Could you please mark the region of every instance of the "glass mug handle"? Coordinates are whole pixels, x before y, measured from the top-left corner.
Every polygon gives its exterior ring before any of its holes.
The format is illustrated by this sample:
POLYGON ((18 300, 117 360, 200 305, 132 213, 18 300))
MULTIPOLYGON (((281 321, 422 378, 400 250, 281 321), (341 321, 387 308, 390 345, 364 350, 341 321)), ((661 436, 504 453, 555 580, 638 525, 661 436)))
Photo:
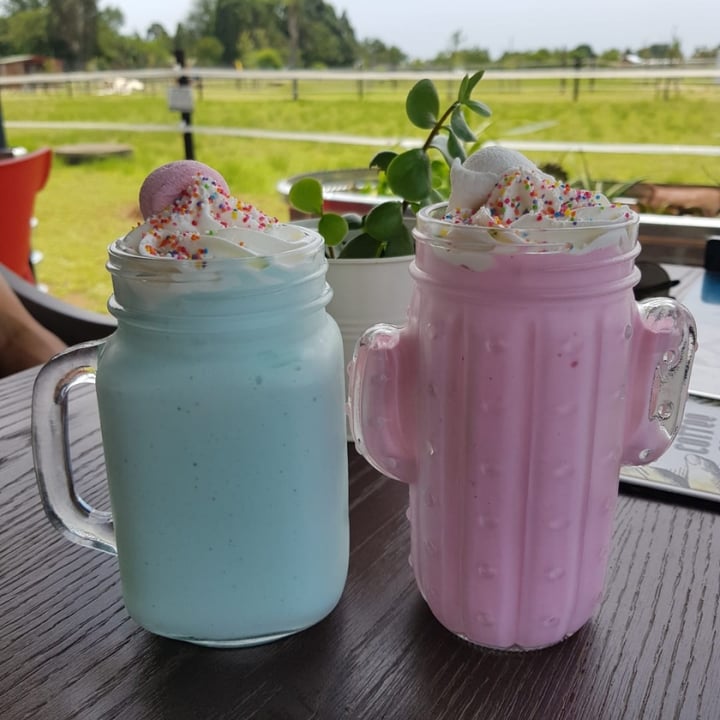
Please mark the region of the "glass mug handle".
POLYGON ((389 477, 409 483, 416 475, 412 446, 413 429, 401 413, 403 387, 402 357, 403 328, 388 324, 382 323, 373 326, 364 332, 356 344, 352 360, 348 367, 348 414, 351 432, 357 451, 366 458, 372 466, 389 477))
POLYGON ((68 402, 70 389, 89 383, 94 385, 98 352, 104 341, 92 341, 75 346, 57 355, 41 368, 33 387, 32 408, 32 447, 36 476, 44 510, 53 525, 68 539, 75 543, 113 554, 117 553, 114 529, 111 513, 95 509, 81 498, 75 487, 69 451, 68 424, 68 402))
POLYGON ((688 392, 690 375, 697 346, 697 330, 693 316, 681 303, 669 298, 653 298, 638 303, 640 332, 634 334, 635 352, 634 387, 631 393, 629 427, 631 431, 626 440, 622 460, 623 464, 646 464, 655 460, 670 446, 678 431, 683 418, 688 392))

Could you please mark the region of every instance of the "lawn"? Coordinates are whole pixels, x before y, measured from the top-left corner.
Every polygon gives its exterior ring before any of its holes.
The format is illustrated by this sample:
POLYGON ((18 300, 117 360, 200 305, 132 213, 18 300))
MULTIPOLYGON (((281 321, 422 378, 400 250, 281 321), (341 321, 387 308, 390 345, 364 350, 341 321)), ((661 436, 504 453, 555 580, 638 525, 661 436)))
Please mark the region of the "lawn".
MULTIPOLYGON (((56 157, 48 184, 37 199, 35 213, 40 221, 32 242, 45 256, 38 270, 39 279, 54 294, 83 307, 103 311, 111 286, 104 264, 107 244, 138 222, 137 191, 144 177, 157 165, 184 157, 181 132, 150 133, 49 130, 8 128, 8 142, 31 149, 68 143, 116 141, 133 145, 133 156, 69 165, 56 157)), ((573 102, 569 86, 562 92, 558 81, 525 81, 518 83, 481 82, 473 96, 489 104, 495 114, 482 136, 483 140, 506 138, 538 140, 705 145, 720 145, 720 86, 706 83, 673 86, 667 100, 656 83, 598 82, 593 90, 583 86, 578 102, 573 102)), ((423 136, 411 127, 403 114, 407 84, 366 86, 360 98, 356 88, 339 83, 301 86, 299 99, 293 102, 288 84, 258 86, 206 82, 192 119, 197 125, 331 133, 397 138, 423 136)), ((234 193, 285 220, 288 211, 274 187, 281 178, 306 171, 366 166, 376 149, 371 147, 195 135, 195 157, 217 168, 227 179, 234 193)), ((3 90, 3 111, 6 121, 38 120, 178 124, 178 115, 167 108, 164 85, 147 86, 145 93, 122 97, 54 90, 43 93, 3 90)), ((720 184, 720 158, 667 155, 568 155, 530 154, 535 162, 559 162, 575 177, 701 184, 720 184)), ((441 86, 441 95, 454 89, 441 86)))

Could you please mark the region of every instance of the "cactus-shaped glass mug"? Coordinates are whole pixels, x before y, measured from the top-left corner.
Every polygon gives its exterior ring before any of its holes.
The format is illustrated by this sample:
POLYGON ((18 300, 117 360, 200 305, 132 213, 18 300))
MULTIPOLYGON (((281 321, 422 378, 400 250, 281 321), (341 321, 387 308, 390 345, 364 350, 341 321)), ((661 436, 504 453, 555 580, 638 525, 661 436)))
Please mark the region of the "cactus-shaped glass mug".
POLYGON ((588 621, 601 601, 621 465, 650 463, 670 445, 682 418, 696 340, 695 322, 684 306, 666 297, 635 303, 632 288, 640 276, 633 262, 639 251, 637 214, 604 226, 526 229, 519 244, 509 230, 454 225, 444 220, 444 205, 421 209, 415 230, 416 258, 410 270, 416 284, 406 326, 375 325, 360 338, 349 370, 351 427, 358 449, 379 471, 409 484, 412 564, 418 587, 438 620, 454 633, 479 645, 507 649, 534 649, 557 643, 588 621))
POLYGON ((339 329, 325 309, 330 298, 322 238, 315 232, 300 229, 298 246, 266 257, 220 257, 199 261, 133 256, 115 242, 108 253, 114 291, 108 307, 118 320, 118 329, 107 341, 77 346, 54 358, 38 373, 33 396, 33 447, 39 485, 47 514, 69 540, 118 555, 124 600, 131 617, 153 633, 212 646, 231 647, 263 643, 304 629, 327 615, 339 600, 347 574, 349 544, 343 353, 339 329), (67 455, 66 403, 69 389, 81 382, 95 382, 112 511, 112 519, 89 507, 77 496, 67 455))

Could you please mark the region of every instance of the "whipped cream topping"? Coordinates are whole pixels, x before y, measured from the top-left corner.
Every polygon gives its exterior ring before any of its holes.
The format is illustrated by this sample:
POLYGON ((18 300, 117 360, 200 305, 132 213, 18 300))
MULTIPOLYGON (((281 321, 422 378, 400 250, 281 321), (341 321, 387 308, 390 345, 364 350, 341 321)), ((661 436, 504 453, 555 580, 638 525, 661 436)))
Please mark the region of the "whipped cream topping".
POLYGON ((148 218, 117 243, 118 247, 126 252, 143 256, 170 258, 180 260, 203 260, 216 257, 246 257, 275 255, 307 245, 307 234, 291 226, 281 224, 258 209, 231 196, 223 186, 207 174, 198 173, 169 206, 148 218))
POLYGON ((629 220, 634 215, 628 207, 612 203, 601 193, 583 189, 577 189, 542 172, 530 161, 519 153, 501 147, 487 147, 473 154, 462 165, 457 159, 451 170, 452 191, 444 219, 454 224, 471 225, 493 228, 527 229, 549 227, 568 227, 619 222, 629 220))
POLYGON ((462 163, 457 159, 451 167, 450 179, 451 191, 448 202, 448 209, 462 211, 469 215, 486 203, 495 186, 510 169, 525 169, 539 172, 534 163, 520 153, 506 148, 495 146, 488 146, 472 154, 462 163))
POLYGON ((421 209, 416 220, 419 237, 428 238, 434 255, 444 262, 476 271, 482 271, 494 266, 500 256, 522 253, 555 253, 578 255, 607 249, 610 253, 630 252, 636 245, 638 216, 630 207, 613 203, 601 193, 573 187, 546 174, 520 153, 497 146, 490 146, 473 153, 462 164, 457 160, 451 168, 451 194, 448 202, 421 209))

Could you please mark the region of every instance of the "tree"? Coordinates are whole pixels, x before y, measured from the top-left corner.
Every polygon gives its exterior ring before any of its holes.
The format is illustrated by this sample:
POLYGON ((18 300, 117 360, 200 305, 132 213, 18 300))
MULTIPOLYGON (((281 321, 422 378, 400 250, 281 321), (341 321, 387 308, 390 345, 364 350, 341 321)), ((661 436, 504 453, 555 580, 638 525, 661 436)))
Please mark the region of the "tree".
POLYGON ((467 68, 483 68, 491 65, 491 60, 489 52, 487 49, 476 47, 463 49, 463 56, 467 68))
POLYGON ((252 68, 268 70, 279 69, 283 67, 283 60, 279 52, 273 48, 265 48, 251 52, 246 59, 247 67, 252 68))
POLYGON ((192 40, 194 36, 194 32, 188 29, 188 27, 182 23, 178 23, 173 41, 173 50, 187 50, 192 43, 192 40))
POLYGON ((581 44, 571 51, 571 56, 576 59, 580 58, 579 59, 583 61, 595 59, 597 57, 590 45, 585 44, 581 44))
POLYGON ((0 51, 4 54, 22 54, 26 53, 42 55, 51 55, 51 50, 48 35, 48 12, 46 8, 34 8, 19 11, 4 19, 0 29, 0 51))
POLYGON ((287 29, 289 41, 289 51, 288 64, 291 69, 297 67, 299 59, 299 13, 298 0, 288 0, 285 4, 287 19, 287 29))
POLYGON ((165 42, 169 42, 170 38, 169 34, 162 24, 156 22, 149 26, 146 32, 146 37, 149 41, 158 40, 165 42))
POLYGON ((85 63, 95 56, 97 51, 97 39, 99 15, 96 0, 48 0, 49 19, 48 24, 48 34, 50 46, 56 58, 63 60, 67 69, 76 69, 84 67, 85 63))
POLYGON ((683 55, 679 38, 673 36, 673 40, 670 47, 668 56, 671 62, 676 63, 681 62, 683 58, 683 55))
POLYGON ((720 55, 720 44, 714 48, 703 46, 696 48, 693 53, 692 58, 696 60, 716 60, 720 55))
MULTIPOLYGON (((233 65, 236 58, 236 49, 241 32, 249 28, 250 35, 254 38, 259 30, 264 31, 271 47, 286 47, 288 38, 281 27, 282 20, 274 5, 268 0, 217 0, 214 16, 214 26, 211 33, 223 44, 223 51, 222 62, 226 65, 233 65)), ((255 49, 260 49, 260 45, 255 39, 255 49)))
POLYGON ((215 36, 223 45, 222 64, 233 65, 238 58, 247 64, 249 55, 270 49, 273 53, 262 53, 263 62, 274 64, 279 57, 282 63, 307 67, 312 65, 349 66, 355 62, 357 45, 352 27, 344 14, 338 18, 333 7, 321 0, 195 0, 186 25, 194 43, 204 36, 215 36))
POLYGON ((46 3, 42 0, 3 0, 0 4, 4 12, 9 16, 17 13, 41 9, 45 9, 46 3))
POLYGON ((99 22, 105 25, 109 30, 119 36, 125 21, 125 16, 120 8, 112 6, 108 6, 100 11, 99 22))
POLYGON ((675 38, 672 43, 656 43, 640 49, 637 54, 644 59, 667 60, 677 60, 682 58, 682 54, 679 41, 675 38))
POLYGON ((348 67, 353 65, 357 56, 357 43, 353 30, 345 13, 338 18, 333 7, 320 0, 299 0, 299 9, 300 13, 299 32, 301 64, 306 67, 321 66, 348 67))
POLYGON ((194 46, 194 54, 197 64, 207 67, 217 66, 221 64, 223 52, 223 47, 221 43, 216 37, 204 36, 197 41, 194 46))
POLYGON ((623 55, 619 49, 608 49, 601 53, 599 59, 602 64, 609 65, 619 64, 623 56, 623 55))
POLYGON ((165 31, 160 32, 161 26, 151 26, 146 40, 135 34, 126 37, 119 32, 125 22, 122 12, 116 7, 107 7, 100 11, 98 19, 97 34, 97 54, 92 64, 99 69, 158 67, 166 67, 172 63, 172 42, 165 31))
MULTIPOLYGON (((160 23, 151 24, 142 38, 139 34, 122 35, 124 18, 120 8, 110 5, 98 11, 98 0, 0 0, 0 6, 7 15, 0 14, 0 52, 11 54, 28 51, 58 57, 69 71, 90 66, 106 68, 153 66, 171 63, 173 48, 179 48, 209 64, 217 64, 217 43, 209 43, 207 38, 214 38, 222 48, 219 63, 231 66, 240 57, 249 65, 272 67, 285 65, 303 67, 319 66, 342 67, 354 66, 358 56, 358 44, 352 27, 345 13, 338 15, 332 6, 323 0, 194 0, 189 16, 177 28, 173 39, 160 23)), ((396 46, 377 48, 372 63, 394 68, 407 62, 406 56, 396 46)))
POLYGON ((183 25, 183 29, 187 34, 188 38, 193 37, 197 39, 204 36, 212 36, 215 28, 215 15, 217 4, 217 0, 194 0, 189 14, 187 20, 183 25))
POLYGON ((358 54, 361 64, 365 68, 380 68, 384 67, 393 69, 398 67, 407 61, 407 57, 400 49, 395 46, 388 46, 378 39, 372 38, 362 41, 358 46, 358 54))

